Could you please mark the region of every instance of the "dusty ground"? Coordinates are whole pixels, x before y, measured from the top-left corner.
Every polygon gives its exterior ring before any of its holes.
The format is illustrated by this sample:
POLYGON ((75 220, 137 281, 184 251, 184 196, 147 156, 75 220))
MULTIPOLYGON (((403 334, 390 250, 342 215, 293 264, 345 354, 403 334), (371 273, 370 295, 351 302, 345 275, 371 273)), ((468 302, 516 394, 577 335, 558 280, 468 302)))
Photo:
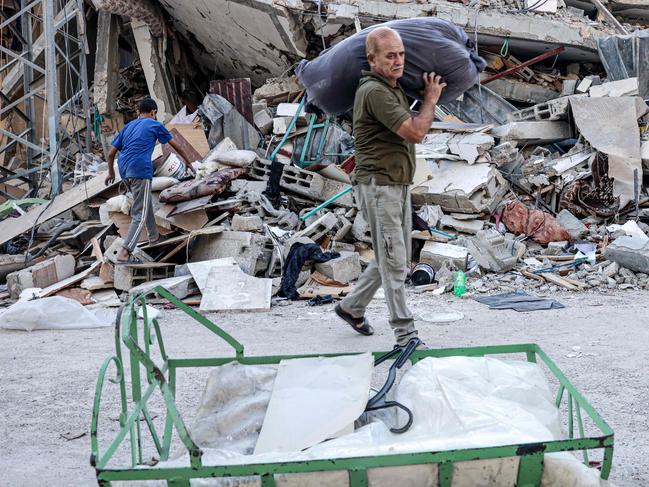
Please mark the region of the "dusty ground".
MULTIPOLYGON (((510 311, 492 311, 471 300, 445 296, 440 298, 413 294, 410 298, 413 310, 420 314, 454 310, 464 313, 464 320, 445 324, 419 323, 421 337, 432 347, 450 347, 529 342, 540 344, 614 429, 616 443, 612 480, 619 486, 649 486, 649 423, 647 412, 649 401, 649 379, 646 372, 649 337, 646 318, 647 292, 617 292, 611 293, 557 294, 567 309, 521 313, 510 311), (579 346, 586 354, 579 358, 568 358, 573 346, 579 346)), ((75 486, 96 485, 93 469, 89 465, 90 446, 89 427, 97 373, 103 360, 114 352, 113 329, 105 328, 92 330, 21 332, 0 331, 0 399, 2 451, 0 458, 0 486, 75 486)), ((378 332, 372 337, 361 337, 337 320, 328 306, 310 308, 302 303, 275 307, 268 313, 210 315, 212 319, 246 345, 246 354, 269 354, 375 350, 391 348, 392 337, 385 318, 385 303, 376 299, 368 313, 378 332)), ((165 341, 172 355, 218 356, 226 354, 228 348, 177 311, 167 311, 163 320, 165 341)), ((204 374, 179 376, 185 387, 179 387, 179 401, 181 412, 190 416, 202 389, 204 374)), ((116 388, 108 386, 100 428, 113 432, 117 425, 116 388)), ((104 434, 102 446, 106 446, 109 436, 104 434)), ((159 411, 159 405, 154 405, 153 412, 159 411)))

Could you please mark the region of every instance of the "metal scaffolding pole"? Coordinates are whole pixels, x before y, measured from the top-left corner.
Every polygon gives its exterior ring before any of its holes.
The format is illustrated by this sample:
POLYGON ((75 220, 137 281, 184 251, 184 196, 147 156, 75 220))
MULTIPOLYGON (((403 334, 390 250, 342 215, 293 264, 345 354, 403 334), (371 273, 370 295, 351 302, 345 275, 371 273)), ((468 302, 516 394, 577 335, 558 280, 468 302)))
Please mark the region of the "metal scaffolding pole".
POLYGON ((83 0, 21 0, 20 9, 11 15, 3 13, 0 29, 9 28, 23 46, 20 53, 0 46, 0 50, 8 57, 8 61, 0 69, 5 75, 0 92, 1 105, 0 118, 4 119, 12 112, 25 121, 26 129, 17 134, 0 127, 0 134, 5 135, 5 142, 0 147, 0 154, 19 144, 25 148, 26 156, 21 170, 0 167, 0 174, 2 181, 17 179, 24 181, 27 174, 31 193, 38 189, 39 181, 44 175, 33 169, 49 170, 52 196, 60 193, 63 181, 71 172, 63 163, 70 160, 66 148, 74 141, 81 150, 91 150, 91 123, 88 90, 87 66, 85 57, 87 49, 84 4, 83 0), (43 119, 37 120, 36 98, 47 101, 47 130, 43 130, 41 141, 37 139, 38 128, 43 119), (85 126, 85 134, 80 137, 76 125, 85 126), (33 39, 36 26, 42 32, 37 39, 33 39), (65 130, 61 124, 63 114, 67 115, 65 130), (20 20, 20 31, 13 25, 20 20))

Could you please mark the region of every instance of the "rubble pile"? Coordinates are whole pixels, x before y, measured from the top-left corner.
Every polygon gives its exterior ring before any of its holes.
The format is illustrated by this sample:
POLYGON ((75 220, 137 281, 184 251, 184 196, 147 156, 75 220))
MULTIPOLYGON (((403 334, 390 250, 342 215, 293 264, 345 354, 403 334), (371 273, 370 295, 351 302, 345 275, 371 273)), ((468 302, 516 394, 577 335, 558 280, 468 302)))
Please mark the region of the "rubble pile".
MULTIPOLYGON (((256 91, 249 107, 252 123, 241 114, 247 111, 240 101, 208 93, 195 114, 181 113, 167 125, 188 154, 195 160, 189 173, 171 148, 159 145, 154 152, 154 214, 163 240, 149 244, 144 231, 135 255, 143 264, 116 264, 115 257, 130 222, 131 196, 117 183, 104 187, 105 163, 89 157, 81 160, 87 180, 49 202, 42 201, 22 216, 9 216, 3 223, 1 266, 6 284, 5 298, 65 296, 86 304, 116 305, 130 296, 160 286, 204 310, 269 310, 272 295, 296 300, 343 296, 373 257, 368 226, 354 205, 350 174, 354 168, 352 128, 344 118, 319 117, 304 111, 293 80, 273 80, 256 91), (282 165, 280 198, 273 198, 267 189, 273 158, 282 165)), ((454 271, 466 271, 469 292, 482 293, 528 289, 543 293, 565 290, 646 288, 649 284, 649 243, 646 208, 649 202, 643 183, 643 140, 649 109, 635 88, 617 97, 618 81, 592 86, 587 94, 565 96, 547 103, 507 113, 508 123, 497 125, 463 121, 453 114, 433 123, 430 132, 416 148, 417 170, 411 190, 415 214, 413 265, 428 264, 436 277, 416 290, 451 291, 454 271)))
MULTIPOLYGON (((281 36, 291 47, 266 44, 261 57, 252 41, 240 46, 240 62, 233 63, 227 46, 199 29, 188 35, 185 5, 178 5, 167 25, 169 2, 95 2, 98 32, 107 32, 106 44, 98 33, 93 97, 96 103, 92 124, 76 124, 73 116, 60 120, 69 137, 61 147, 64 192, 51 199, 47 174, 41 172, 38 186, 27 191, 24 178, 0 188, 3 196, 21 198, 0 204, 0 296, 7 301, 61 295, 91 306, 115 306, 137 293, 161 285, 180 298, 205 310, 269 309, 272 299, 313 299, 315 304, 345 295, 373 256, 368 226, 353 202, 354 141, 350 113, 327 117, 305 100, 305 87, 290 72, 291 63, 336 45, 365 26, 380 20, 436 15, 463 29, 467 4, 434 0, 407 4, 378 2, 370 22, 365 2, 329 4, 314 17, 314 5, 275 5, 268 11, 295 16, 281 36), (120 181, 104 185, 111 138, 133 117, 135 104, 149 92, 160 103, 160 118, 193 161, 189 172, 171 146, 157 146, 153 154, 154 214, 162 239, 149 244, 143 231, 136 255, 143 263, 119 265, 114 259, 129 226, 132 198, 120 181), (201 72, 200 59, 228 60, 220 68, 234 77, 209 81, 201 72), (203 51, 195 56, 197 67, 181 55, 181 43, 203 51), (130 30, 113 14, 132 15, 130 30), (84 148, 80 139, 91 130, 93 145, 84 148), (121 61, 109 55, 120 50, 121 61), (267 53, 282 52, 275 60, 267 53)), ((541 292, 647 288, 649 281, 649 196, 643 174, 649 170, 649 80, 646 64, 632 57, 649 48, 647 31, 637 30, 628 36, 609 34, 631 31, 645 20, 611 1, 615 17, 608 11, 549 0, 542 4, 506 0, 481 3, 472 19, 479 31, 462 41, 487 62, 479 82, 459 98, 437 106, 436 119, 422 143, 416 146, 417 168, 411 190, 414 218, 412 270, 420 269, 417 292, 450 292, 456 271, 466 272, 469 294, 526 289, 541 292), (513 18, 531 23, 528 44, 518 43, 513 18), (550 29, 541 40, 536 29, 550 29)), ((12 174, 24 167, 24 150, 17 144, 1 154, 0 167, 12 174)), ((7 101, 21 97, 16 73, 0 80, 7 101)), ((22 131, 20 116, 9 112, 0 125, 16 133, 22 131)), ((15 39, 6 37, 2 44, 15 49, 15 39)), ((193 15, 197 26, 211 17, 193 15)), ((231 30, 233 44, 241 32, 231 30)), ((46 126, 37 135, 45 142, 46 126)))

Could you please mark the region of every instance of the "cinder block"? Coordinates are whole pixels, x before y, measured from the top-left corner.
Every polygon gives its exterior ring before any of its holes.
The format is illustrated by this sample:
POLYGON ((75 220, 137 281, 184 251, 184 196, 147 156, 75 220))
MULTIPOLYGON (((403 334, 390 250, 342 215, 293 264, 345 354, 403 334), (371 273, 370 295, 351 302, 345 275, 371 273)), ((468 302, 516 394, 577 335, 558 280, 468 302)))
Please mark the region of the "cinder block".
POLYGON ((326 213, 320 217, 309 225, 304 229, 296 234, 294 238, 307 237, 315 241, 317 241, 325 235, 331 232, 338 223, 338 219, 334 213, 326 213))
POLYGON ((74 275, 75 267, 75 258, 69 254, 62 254, 40 262, 30 267, 8 274, 6 279, 8 290, 12 299, 17 299, 23 290, 29 288, 44 288, 74 275))
POLYGON ((270 114, 267 109, 263 109, 254 114, 254 123, 261 132, 265 135, 269 134, 273 128, 274 124, 273 118, 270 114))
POLYGON ((146 282, 132 288, 128 290, 129 297, 133 297, 143 293, 148 293, 156 287, 161 286, 164 288, 177 298, 182 299, 198 292, 198 288, 191 275, 174 277, 146 282))
MULTIPOLYGON (((317 201, 325 201, 329 199, 349 187, 348 184, 329 179, 322 176, 299 168, 294 166, 284 166, 282 176, 280 180, 280 186, 284 189, 317 201)), ((271 162, 263 159, 258 159, 252 164, 249 176, 254 179, 263 180, 267 180, 270 173, 271 162)), ((353 207, 353 197, 351 192, 339 198, 332 203, 333 206, 353 207)))
POLYGON ((315 270, 334 280, 344 284, 356 279, 360 276, 361 272, 360 258, 358 253, 354 252, 343 252, 340 257, 331 260, 323 263, 316 263, 315 270))
POLYGON ((137 286, 143 283, 173 277, 174 273, 175 264, 171 263, 149 263, 145 264, 125 265, 114 265, 113 285, 115 289, 122 291, 128 291, 137 286))

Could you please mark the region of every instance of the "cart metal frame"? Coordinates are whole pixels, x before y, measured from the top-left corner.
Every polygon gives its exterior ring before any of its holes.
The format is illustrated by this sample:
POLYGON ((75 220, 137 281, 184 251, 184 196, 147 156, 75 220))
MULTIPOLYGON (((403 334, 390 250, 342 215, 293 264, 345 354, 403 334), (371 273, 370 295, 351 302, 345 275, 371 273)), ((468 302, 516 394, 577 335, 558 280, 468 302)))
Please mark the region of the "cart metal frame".
MULTIPOLYGON (((439 487, 451 487, 454 462, 512 457, 520 457, 517 487, 540 485, 545 453, 582 450, 584 462, 589 465, 589 450, 603 450, 600 477, 607 480, 611 469, 614 440, 612 429, 537 344, 520 344, 416 351, 410 359, 414 363, 426 357, 473 356, 524 354, 527 361, 545 365, 559 383, 555 406, 560 407, 567 394, 568 438, 556 441, 516 444, 482 448, 305 461, 238 465, 202 465, 202 450, 193 440, 176 406, 175 399, 177 370, 184 368, 212 367, 234 362, 245 364, 276 364, 285 359, 305 357, 352 355, 348 353, 271 356, 247 356, 241 343, 198 312, 183 303, 161 286, 144 295, 137 296, 120 308, 115 327, 115 355, 106 359, 100 369, 94 401, 91 426, 91 465, 95 468, 99 485, 110 486, 112 481, 166 479, 168 487, 189 487, 192 478, 260 476, 262 487, 275 487, 274 474, 280 474, 340 470, 347 470, 351 487, 368 486, 367 468, 437 463, 439 467, 439 487), (172 358, 167 355, 158 320, 147 318, 146 296, 154 293, 167 300, 234 348, 234 356, 214 358, 172 358), (111 365, 116 369, 116 377, 107 379, 119 386, 120 400, 119 431, 105 450, 100 451, 98 433, 102 394, 106 377, 111 365), (161 461, 168 460, 174 429, 189 452, 190 466, 182 468, 151 467, 147 468, 136 467, 143 464, 143 424, 145 424, 161 461), (156 429, 146 403, 156 390, 160 391, 167 409, 162 434, 156 429), (126 441, 130 444, 131 466, 122 468, 108 467, 117 449, 126 441), (585 436, 583 416, 584 411, 599 432, 597 436, 585 436), (155 343, 163 362, 158 366, 151 357, 155 343), (130 388, 124 373, 124 358, 130 360, 130 388), (137 316, 141 307, 144 319, 139 322, 137 316)), ((376 358, 386 352, 374 352, 376 358)))

